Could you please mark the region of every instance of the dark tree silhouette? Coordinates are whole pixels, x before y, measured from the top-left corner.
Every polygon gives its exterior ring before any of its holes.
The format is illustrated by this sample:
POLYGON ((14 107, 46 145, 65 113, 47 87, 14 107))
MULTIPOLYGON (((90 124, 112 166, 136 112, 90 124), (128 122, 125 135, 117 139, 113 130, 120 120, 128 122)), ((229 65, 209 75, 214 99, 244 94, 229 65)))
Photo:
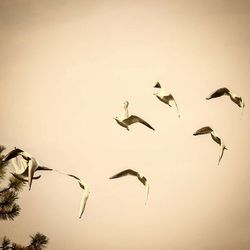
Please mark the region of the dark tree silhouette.
POLYGON ((1 247, 0 248, 4 250, 8 250, 11 249, 11 241, 6 237, 4 237, 1 243, 1 247))
POLYGON ((48 243, 49 239, 44 235, 38 232, 38 233, 34 234, 36 235, 30 236, 31 238, 30 246, 29 246, 30 248, 28 249, 41 249, 46 247, 48 243))
POLYGON ((4 237, 2 240, 0 247, 0 249, 7 250, 41 250, 47 247, 49 241, 48 237, 38 232, 34 235, 30 236, 31 237, 30 244, 27 246, 23 246, 19 244, 11 242, 7 237, 4 237))
POLYGON ((3 152, 6 148, 4 146, 0 145, 0 179, 1 183, 0 184, 2 184, 2 182, 7 182, 7 184, 4 188, 0 189, 0 220, 14 220, 15 217, 19 215, 21 209, 20 207, 16 202, 18 198, 18 193, 21 191, 25 184, 21 181, 17 179, 13 176, 9 177, 8 180, 4 180, 6 179, 7 172, 6 170, 7 164, 3 162, 2 161, 2 160, 4 156, 3 152))
MULTIPOLYGON (((4 188, 0 189, 0 220, 14 220, 15 217, 19 215, 21 208, 16 202, 18 199, 18 195, 20 191, 21 191, 25 184, 24 182, 12 176, 6 179, 7 171, 7 164, 2 161, 4 157, 3 151, 6 150, 4 146, 0 145, 0 183, 8 181, 4 188)), ((19 244, 12 242, 5 235, 0 244, 0 249, 7 250, 40 250, 46 247, 48 243, 49 239, 44 235, 39 232, 31 236, 30 244, 27 246, 23 246, 19 244)))

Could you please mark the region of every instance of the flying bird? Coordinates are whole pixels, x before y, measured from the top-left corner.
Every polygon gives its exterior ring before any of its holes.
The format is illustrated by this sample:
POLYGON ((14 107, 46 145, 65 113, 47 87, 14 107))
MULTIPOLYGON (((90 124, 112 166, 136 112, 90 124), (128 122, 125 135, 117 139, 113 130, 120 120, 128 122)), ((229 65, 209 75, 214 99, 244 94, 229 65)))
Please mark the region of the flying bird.
POLYGON ((79 184, 80 187, 84 190, 80 205, 79 212, 79 218, 81 218, 83 214, 83 213, 85 210, 86 205, 90 192, 89 188, 86 182, 82 180, 76 176, 71 174, 65 174, 68 175, 70 177, 71 177, 77 180, 79 184))
POLYGON ((36 158, 35 158, 27 152, 23 151, 24 150, 17 148, 15 148, 7 154, 4 158, 3 161, 6 162, 14 158, 18 158, 18 156, 20 156, 24 159, 17 160, 16 162, 12 161, 13 164, 15 168, 16 174, 23 174, 28 176, 28 180, 29 190, 30 190, 32 185, 32 181, 34 176, 35 171, 40 170, 53 170, 42 166, 41 167, 36 158))
POLYGON ((113 179, 123 177, 129 175, 136 176, 141 183, 146 187, 145 198, 145 205, 146 205, 148 197, 149 191, 149 183, 145 176, 141 173, 133 170, 131 169, 127 169, 125 170, 120 172, 110 177, 109 179, 113 179))
POLYGON ((245 104, 242 98, 243 97, 241 97, 234 93, 230 90, 228 88, 222 87, 224 88, 220 88, 215 91, 209 95, 206 99, 209 100, 211 99, 220 97, 225 95, 229 96, 231 100, 241 108, 242 108, 242 112, 243 114, 243 110, 245 106, 245 104))
POLYGON ((154 93, 155 96, 162 102, 170 106, 171 107, 175 106, 176 109, 178 114, 178 117, 180 117, 180 115, 178 107, 176 102, 172 94, 166 92, 165 89, 162 88, 159 82, 157 82, 154 87, 155 88, 157 88, 161 90, 157 93, 154 93))
POLYGON ((127 101, 125 102, 124 103, 124 112, 120 117, 116 117, 114 118, 118 124, 125 128, 129 131, 129 126, 133 124, 138 122, 144 125, 153 130, 155 129, 151 126, 151 125, 141 118, 137 116, 133 115, 130 115, 129 117, 128 108, 129 102, 127 101))
MULTIPOLYGON (((28 177, 28 165, 26 160, 25 160, 21 157, 17 156, 16 158, 11 159, 11 162, 14 167, 15 171, 14 173, 11 173, 15 178, 20 180, 24 182, 28 182, 29 178, 28 177)), ((42 176, 40 175, 38 176, 33 176, 33 179, 38 179, 42 176)))
POLYGON ((227 146, 226 148, 224 141, 222 139, 211 127, 207 126, 205 127, 203 127, 198 130, 193 134, 194 136, 206 134, 210 134, 212 138, 216 143, 220 145, 221 149, 220 155, 219 158, 218 165, 219 165, 221 160, 224 153, 224 150, 227 150, 227 146))
POLYGON ((78 177, 74 175, 65 173, 55 169, 54 171, 58 172, 59 173, 70 177, 73 178, 78 181, 79 186, 84 190, 80 205, 79 212, 79 220, 82 217, 83 213, 85 210, 86 205, 90 192, 89 186, 88 186, 86 182, 82 180, 78 177))

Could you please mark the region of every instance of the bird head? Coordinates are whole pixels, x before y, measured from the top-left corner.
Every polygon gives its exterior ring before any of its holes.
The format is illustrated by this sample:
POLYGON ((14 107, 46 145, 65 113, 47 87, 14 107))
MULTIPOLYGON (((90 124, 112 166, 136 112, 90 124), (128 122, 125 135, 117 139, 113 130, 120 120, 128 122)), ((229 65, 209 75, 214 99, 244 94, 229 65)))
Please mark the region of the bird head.
POLYGON ((126 107, 127 108, 129 104, 129 102, 127 101, 124 102, 124 107, 126 107))

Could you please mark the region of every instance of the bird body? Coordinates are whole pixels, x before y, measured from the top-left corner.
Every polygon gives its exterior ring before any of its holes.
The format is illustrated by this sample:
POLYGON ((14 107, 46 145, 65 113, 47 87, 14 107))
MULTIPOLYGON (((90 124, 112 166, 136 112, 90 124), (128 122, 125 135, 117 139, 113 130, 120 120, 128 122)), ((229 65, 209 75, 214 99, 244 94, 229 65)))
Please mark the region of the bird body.
POLYGON ((205 127, 203 127, 198 130, 193 134, 194 136, 206 134, 210 134, 212 138, 216 143, 220 145, 221 149, 220 155, 219 158, 218 165, 219 165, 221 160, 224 153, 224 150, 227 150, 227 146, 226 148, 224 141, 222 139, 211 127, 207 126, 205 127))
POLYGON ((131 169, 127 169, 125 170, 120 172, 110 177, 109 179, 113 179, 123 177, 129 175, 136 176, 141 183, 146 187, 145 198, 145 205, 147 202, 149 191, 149 183, 147 179, 143 173, 138 172, 131 169))
POLYGON ((141 118, 137 116, 133 115, 130 115, 129 117, 128 108, 129 103, 126 101, 124 104, 124 114, 122 116, 114 118, 119 125, 125 128, 129 131, 129 126, 135 123, 139 123, 138 122, 144 125, 153 130, 155 129, 151 126, 151 125, 141 118))
POLYGON ((172 94, 165 92, 167 91, 163 88, 161 86, 159 82, 158 81, 154 87, 155 88, 161 89, 157 92, 159 93, 154 93, 155 96, 162 102, 170 106, 171 107, 175 106, 178 113, 178 117, 180 117, 180 115, 178 107, 176 102, 172 94))
POLYGON ((15 174, 20 175, 24 173, 28 167, 27 161, 21 157, 14 157, 16 158, 12 158, 11 161, 12 165, 13 165, 15 170, 15 174))

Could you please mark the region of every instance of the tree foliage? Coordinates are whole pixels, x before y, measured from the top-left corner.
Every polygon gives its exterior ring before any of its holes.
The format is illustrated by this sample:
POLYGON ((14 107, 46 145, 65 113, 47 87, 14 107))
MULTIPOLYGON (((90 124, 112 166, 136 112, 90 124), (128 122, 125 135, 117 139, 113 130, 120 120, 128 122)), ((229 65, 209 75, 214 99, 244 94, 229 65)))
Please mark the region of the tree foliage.
POLYGON ((6 181, 7 169, 7 164, 2 161, 2 160, 4 156, 3 152, 6 148, 4 146, 0 145, 0 181, 1 183, 7 181, 7 186, 3 187, 5 188, 0 189, 0 220, 14 220, 15 217, 19 215, 21 209, 20 207, 16 202, 18 199, 18 195, 20 191, 21 191, 25 184, 21 181, 17 179, 13 176, 9 177, 6 181))
POLYGON ((31 240, 30 239, 30 244, 26 246, 23 246, 19 244, 12 242, 5 236, 2 240, 0 244, 0 249, 7 250, 41 250, 47 247, 49 241, 48 237, 38 232, 35 234, 30 236, 31 240))

